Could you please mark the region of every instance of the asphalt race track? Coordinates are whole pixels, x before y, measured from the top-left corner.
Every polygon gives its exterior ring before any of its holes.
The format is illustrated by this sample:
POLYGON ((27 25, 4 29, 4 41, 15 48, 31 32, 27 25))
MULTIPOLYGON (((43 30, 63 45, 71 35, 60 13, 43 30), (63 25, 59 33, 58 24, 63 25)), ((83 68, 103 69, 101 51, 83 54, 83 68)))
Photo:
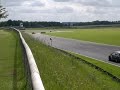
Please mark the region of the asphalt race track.
POLYGON ((120 47, 119 46, 115 46, 100 44, 89 42, 77 40, 69 39, 62 38, 51 36, 45 35, 38 33, 34 34, 30 34, 35 38, 38 39, 43 42, 47 44, 52 46, 53 47, 60 49, 69 51, 81 54, 82 55, 83 55, 94 58, 100 60, 101 60, 111 63, 115 65, 120 66, 120 63, 117 63, 108 61, 108 55, 110 55, 113 51, 117 51, 120 50, 120 47))

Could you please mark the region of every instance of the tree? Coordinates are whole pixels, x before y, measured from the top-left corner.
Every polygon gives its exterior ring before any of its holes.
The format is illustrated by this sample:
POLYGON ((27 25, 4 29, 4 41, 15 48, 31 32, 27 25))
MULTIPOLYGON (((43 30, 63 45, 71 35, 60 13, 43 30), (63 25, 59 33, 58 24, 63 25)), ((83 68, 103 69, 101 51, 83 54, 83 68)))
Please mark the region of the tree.
POLYGON ((13 21, 12 20, 8 20, 7 23, 8 26, 12 26, 11 25, 13 26, 13 21))
POLYGON ((8 16, 7 12, 5 8, 2 8, 4 7, 0 5, 0 20, 2 18, 6 18, 8 16))

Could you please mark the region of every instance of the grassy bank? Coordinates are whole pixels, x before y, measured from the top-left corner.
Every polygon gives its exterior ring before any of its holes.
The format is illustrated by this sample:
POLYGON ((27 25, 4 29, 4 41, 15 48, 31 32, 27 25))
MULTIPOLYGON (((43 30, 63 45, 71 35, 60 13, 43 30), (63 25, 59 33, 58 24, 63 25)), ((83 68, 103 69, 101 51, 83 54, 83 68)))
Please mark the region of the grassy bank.
POLYGON ((81 40, 94 42, 107 44, 116 45, 120 45, 120 39, 119 41, 120 35, 120 28, 98 28, 100 29, 94 28, 96 29, 72 29, 72 32, 56 32, 48 33, 46 34, 60 37, 69 38, 81 40))
POLYGON ((105 70, 106 71, 107 71, 112 74, 118 77, 119 78, 120 78, 120 74, 119 70, 120 72, 120 67, 115 66, 110 64, 108 64, 104 62, 99 61, 94 59, 83 56, 82 55, 69 52, 70 53, 73 55, 78 57, 82 59, 95 65, 105 70))
POLYGON ((24 69, 23 60, 22 51, 21 46, 19 41, 20 41, 18 37, 15 32, 11 32, 0 30, 0 90, 25 90, 26 88, 26 77, 24 69))
POLYGON ((77 60, 76 59, 65 54, 57 50, 43 44, 38 41, 35 40, 29 36, 25 34, 23 34, 25 39, 30 47, 33 53, 36 60, 36 62, 40 71, 41 77, 46 90, 119 90, 120 86, 120 83, 117 82, 113 80, 107 75, 97 70, 82 62, 77 60))

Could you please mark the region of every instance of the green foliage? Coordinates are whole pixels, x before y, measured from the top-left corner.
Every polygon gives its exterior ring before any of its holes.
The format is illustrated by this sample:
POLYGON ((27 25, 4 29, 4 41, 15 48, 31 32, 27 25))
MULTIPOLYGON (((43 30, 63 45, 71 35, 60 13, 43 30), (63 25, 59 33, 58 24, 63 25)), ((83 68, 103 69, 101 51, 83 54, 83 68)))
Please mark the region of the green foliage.
POLYGON ((4 27, 5 26, 12 26, 10 25, 15 26, 20 26, 18 25, 22 22, 26 28, 52 28, 50 29, 54 28, 52 29, 65 28, 73 29, 82 28, 94 28, 109 27, 120 27, 120 21, 99 21, 85 22, 54 22, 40 21, 34 21, 30 22, 32 21, 27 21, 15 20, 11 20, 11 22, 12 23, 8 24, 9 19, 8 21, 1 22, 0 26, 4 27))
POLYGON ((10 20, 2 22, 1 22, 0 26, 4 27, 5 26, 12 26, 10 25, 15 26, 20 26, 18 25, 22 22, 25 27, 27 28, 27 27, 31 28, 31 27, 35 28, 40 27, 42 28, 47 27, 60 26, 62 26, 62 23, 58 22, 31 22, 18 20, 10 20))
POLYGON ((46 90, 119 90, 120 86, 120 83, 117 82, 113 80, 108 76, 101 72, 80 61, 76 60, 76 59, 65 54, 51 47, 47 46, 43 44, 38 41, 35 40, 29 36, 23 33, 24 37, 31 49, 34 55, 37 65, 39 69, 42 80, 46 90))

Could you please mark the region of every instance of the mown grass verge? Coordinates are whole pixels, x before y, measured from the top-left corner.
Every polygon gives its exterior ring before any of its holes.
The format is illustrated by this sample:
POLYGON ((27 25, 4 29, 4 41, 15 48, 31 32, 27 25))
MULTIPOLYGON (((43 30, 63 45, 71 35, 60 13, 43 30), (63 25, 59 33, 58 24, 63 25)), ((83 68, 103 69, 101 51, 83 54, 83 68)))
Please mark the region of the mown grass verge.
POLYGON ((50 35, 60 37, 68 38, 75 39, 79 40, 88 41, 99 43, 108 44, 112 45, 116 45, 120 46, 120 39, 119 41, 120 35, 120 28, 97 28, 99 29, 96 28, 92 29, 67 29, 65 30, 70 30, 74 32, 58 32, 50 33, 50 32, 46 34, 50 35))
POLYGON ((86 57, 82 55, 73 53, 74 52, 68 52, 75 56, 80 58, 84 60, 97 66, 112 74, 119 78, 120 78, 120 67, 115 66, 107 63, 96 60, 88 57, 86 57))
POLYGON ((36 60, 36 62, 38 66, 41 76, 44 85, 46 90, 105 90, 119 90, 120 86, 120 83, 117 82, 111 78, 107 75, 102 72, 101 72, 94 68, 89 66, 89 65, 81 61, 67 55, 58 50, 51 47, 47 46, 36 40, 35 40, 28 35, 23 33, 23 35, 25 39, 30 47, 36 60))
POLYGON ((0 90, 26 90, 27 86, 27 82, 26 77, 24 66, 23 60, 22 47, 21 49, 20 39, 16 33, 12 31, 8 31, 0 30, 0 90))

